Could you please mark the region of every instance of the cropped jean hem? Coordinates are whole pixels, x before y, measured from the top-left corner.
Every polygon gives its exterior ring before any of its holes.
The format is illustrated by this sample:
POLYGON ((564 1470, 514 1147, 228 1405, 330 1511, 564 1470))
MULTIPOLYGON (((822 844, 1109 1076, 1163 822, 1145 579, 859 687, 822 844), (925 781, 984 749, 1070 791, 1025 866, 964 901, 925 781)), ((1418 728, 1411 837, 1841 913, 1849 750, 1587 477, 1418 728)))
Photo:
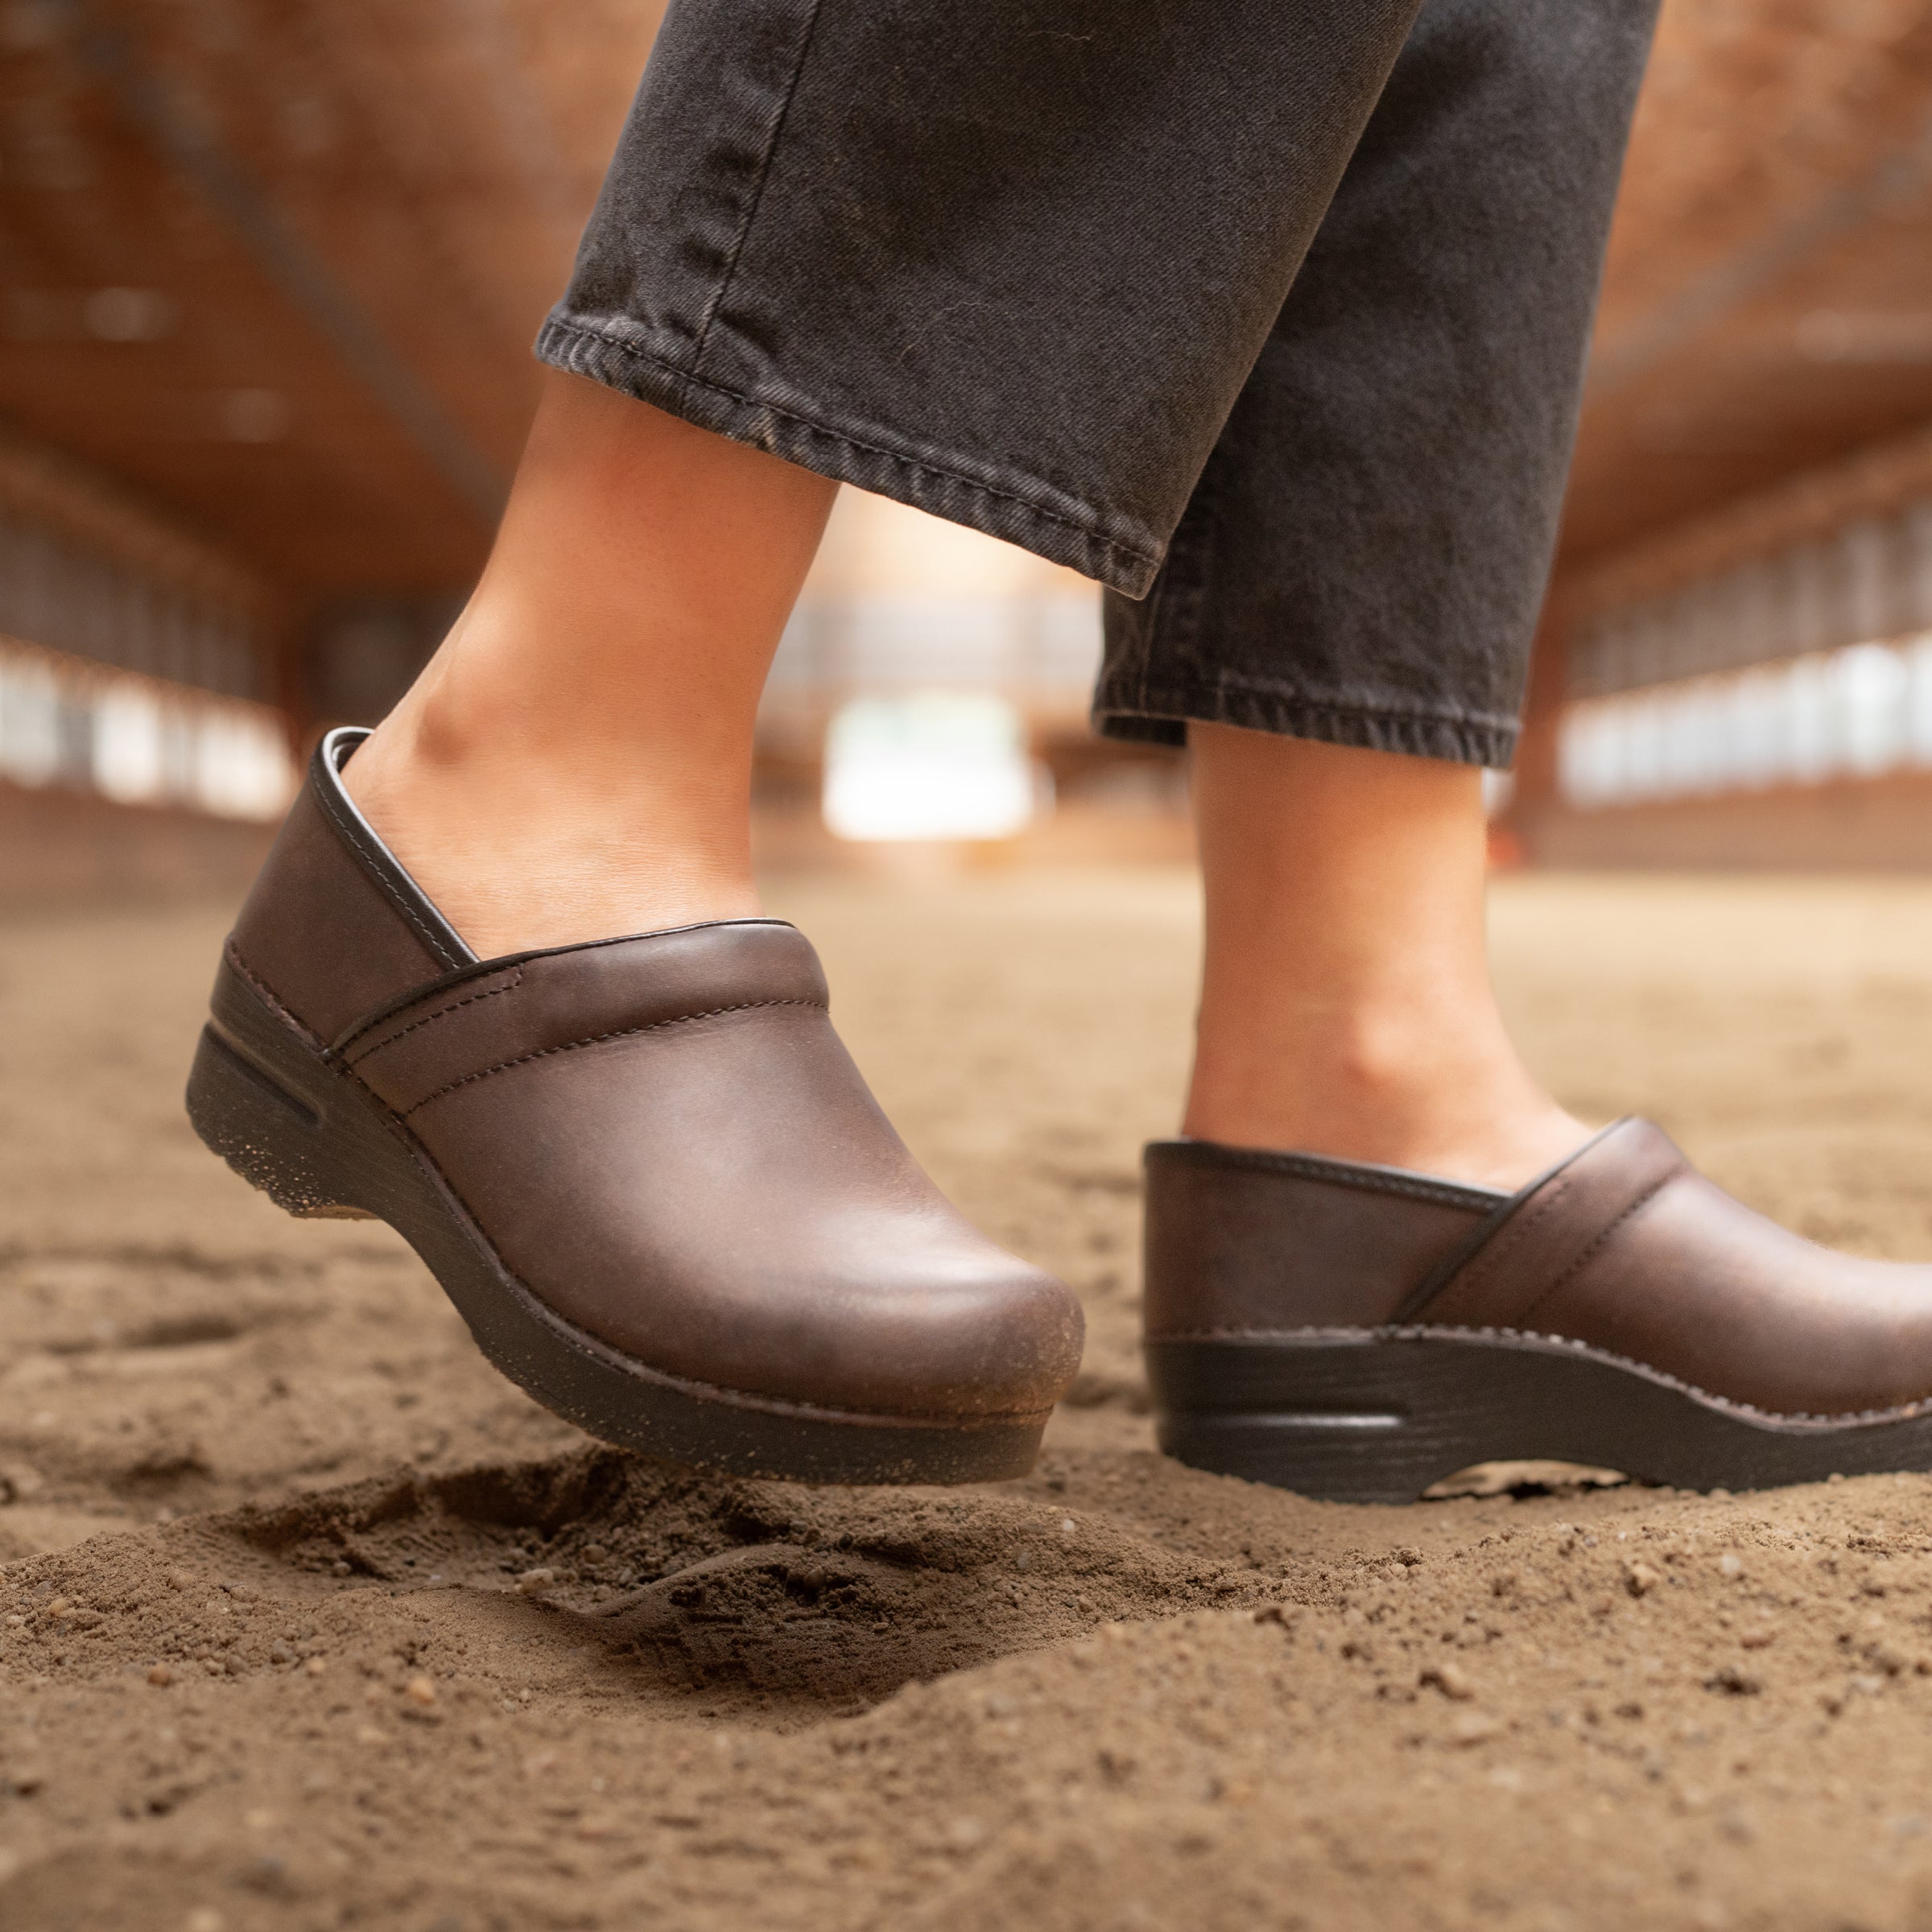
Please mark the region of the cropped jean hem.
POLYGON ((1096 696, 1092 720, 1101 735, 1121 740, 1183 745, 1189 722, 1214 723, 1281 736, 1498 769, 1507 768, 1513 757, 1519 729, 1514 717, 1470 718, 1441 712, 1414 712, 1325 702, 1299 692, 1212 683, 1153 687, 1130 676, 1103 679, 1096 696))
POLYGON ((650 404, 693 425, 756 448, 830 479, 894 500, 1017 545, 1080 572, 1134 600, 1144 597, 1152 584, 1166 547, 1147 532, 1105 533, 1104 514, 1018 471, 1000 470, 972 476, 964 459, 888 448, 891 433, 871 427, 865 433, 815 419, 790 396, 782 402, 732 389, 679 366, 668 357, 577 320, 553 313, 539 333, 535 350, 539 360, 650 404))

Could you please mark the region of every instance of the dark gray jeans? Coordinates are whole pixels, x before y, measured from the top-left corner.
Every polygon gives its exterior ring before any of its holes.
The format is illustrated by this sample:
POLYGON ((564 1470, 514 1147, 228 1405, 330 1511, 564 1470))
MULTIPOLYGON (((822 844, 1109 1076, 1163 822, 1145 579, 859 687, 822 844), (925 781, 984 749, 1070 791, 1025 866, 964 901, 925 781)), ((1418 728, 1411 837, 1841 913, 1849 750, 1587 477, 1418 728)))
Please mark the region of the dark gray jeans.
POLYGON ((808 468, 1019 543, 1107 585, 1107 649, 1095 716, 1113 735, 1181 740, 1191 719, 1472 762, 1507 763, 1563 489, 1609 213, 1657 0, 673 0, 566 293, 539 337, 542 358, 808 468))

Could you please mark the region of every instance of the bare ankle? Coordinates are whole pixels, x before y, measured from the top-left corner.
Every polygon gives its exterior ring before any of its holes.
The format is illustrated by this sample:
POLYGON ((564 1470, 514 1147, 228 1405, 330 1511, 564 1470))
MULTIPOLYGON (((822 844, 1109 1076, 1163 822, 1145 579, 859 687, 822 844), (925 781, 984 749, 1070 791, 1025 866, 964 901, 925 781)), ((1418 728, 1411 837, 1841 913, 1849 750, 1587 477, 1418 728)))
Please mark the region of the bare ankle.
POLYGON ((1293 1149, 1514 1188, 1581 1143, 1586 1131, 1537 1087, 1515 1055, 1489 988, 1484 934, 1485 836, 1480 774, 1466 765, 1203 726, 1190 733, 1208 914, 1199 1054, 1186 1120, 1189 1134, 1240 1146, 1293 1149))
POLYGON ((422 729, 416 718, 395 717, 359 749, 344 771, 345 787, 395 855, 480 957, 758 914, 759 901, 749 871, 749 807, 743 786, 704 772, 667 772, 642 755, 607 770, 547 753, 510 733, 493 743, 422 729))
POLYGON ((469 943, 482 953, 555 945, 757 912, 749 869, 749 797, 753 727, 766 668, 821 534, 836 487, 828 480, 574 378, 548 378, 529 444, 477 594, 420 680, 343 775, 352 796, 469 943))
POLYGON ((1492 1015, 1475 1013, 1407 1029, 1389 1020, 1377 1026, 1340 1018, 1301 1038, 1264 1038, 1257 1026, 1238 1036, 1218 1026, 1204 1026, 1183 1129, 1190 1137, 1235 1146, 1290 1150, 1430 1173, 1479 1185, 1516 1188, 1580 1144, 1588 1130, 1546 1096, 1522 1067, 1492 1015))

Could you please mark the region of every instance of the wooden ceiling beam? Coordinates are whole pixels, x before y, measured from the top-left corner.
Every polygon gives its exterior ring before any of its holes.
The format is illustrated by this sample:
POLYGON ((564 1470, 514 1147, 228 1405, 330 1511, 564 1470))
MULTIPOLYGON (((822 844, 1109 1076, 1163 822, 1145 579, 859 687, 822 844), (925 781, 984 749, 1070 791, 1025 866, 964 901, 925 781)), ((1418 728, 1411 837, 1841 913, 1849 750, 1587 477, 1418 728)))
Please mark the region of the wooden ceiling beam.
POLYGON ((58 0, 72 22, 74 45, 83 65, 109 88, 124 110, 224 221, 266 277, 339 357, 444 482, 486 529, 493 528, 507 491, 508 476, 445 411, 342 283, 289 226, 210 131, 143 60, 126 32, 97 17, 89 0, 58 0))

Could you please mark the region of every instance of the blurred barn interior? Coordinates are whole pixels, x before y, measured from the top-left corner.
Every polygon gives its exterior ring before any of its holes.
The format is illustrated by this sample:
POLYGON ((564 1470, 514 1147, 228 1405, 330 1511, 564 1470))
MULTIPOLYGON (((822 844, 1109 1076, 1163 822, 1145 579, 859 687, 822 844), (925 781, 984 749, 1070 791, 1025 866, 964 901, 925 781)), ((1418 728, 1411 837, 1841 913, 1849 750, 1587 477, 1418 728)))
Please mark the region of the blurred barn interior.
MULTIPOLYGON (((378 717, 430 651, 482 560, 535 390, 528 343, 560 279, 662 10, 644 0, 7 0, 0 8, 0 894, 18 898, 233 882, 251 867, 306 741, 324 724, 378 717)), ((1932 868, 1932 10, 1925 0, 1667 0, 1612 249, 1574 482, 1517 774, 1498 787, 1498 851, 1542 864, 1932 868)), ((1092 587, 1034 559, 849 492, 772 678, 760 775, 767 850, 797 857, 846 840, 995 836, 1043 852, 1179 854, 1186 846, 1178 770, 1161 753, 1096 745, 1082 722, 1098 630, 1092 587), (957 795, 894 805, 892 782, 944 768, 957 795)))

